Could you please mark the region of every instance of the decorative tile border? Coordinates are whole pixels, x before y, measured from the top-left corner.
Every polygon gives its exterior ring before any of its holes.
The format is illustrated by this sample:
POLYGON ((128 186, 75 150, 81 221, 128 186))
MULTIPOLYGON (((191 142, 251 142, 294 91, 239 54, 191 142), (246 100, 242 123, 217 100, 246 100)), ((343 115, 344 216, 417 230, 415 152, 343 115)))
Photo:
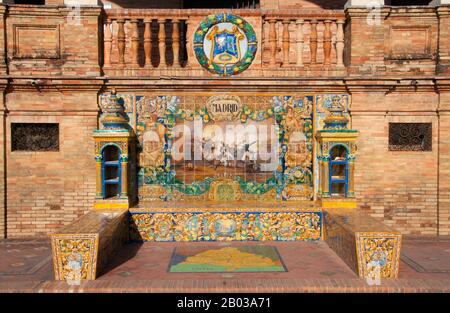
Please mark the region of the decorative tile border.
POLYGON ((121 245, 129 239, 127 218, 128 210, 117 209, 115 210, 98 210, 90 212, 71 224, 62 229, 59 233, 49 235, 51 239, 53 264, 55 276, 55 280, 62 280, 71 283, 77 284, 82 280, 95 280, 104 268, 112 256, 119 250, 121 245))
POLYGON ((322 240, 322 212, 298 212, 294 213, 268 212, 217 213, 219 212, 161 213, 135 212, 130 214, 130 239, 136 241, 254 241, 285 241, 322 240))
POLYGON ((55 280, 77 280, 84 279, 93 280, 96 278, 98 247, 98 234, 56 234, 51 236, 53 255, 53 261, 55 276, 55 280))
POLYGON ((401 241, 401 234, 397 234, 392 232, 357 232, 355 235, 357 254, 359 274, 360 277, 372 277, 376 275, 375 271, 379 266, 380 276, 382 278, 397 278, 399 269, 401 241))
POLYGON ((340 210, 331 210, 324 211, 324 218, 325 240, 329 247, 361 278, 369 279, 375 283, 378 279, 393 278, 398 278, 400 260, 401 240, 401 234, 381 224, 370 216, 349 211, 345 213, 340 210), (359 231, 362 229, 366 231, 359 231))

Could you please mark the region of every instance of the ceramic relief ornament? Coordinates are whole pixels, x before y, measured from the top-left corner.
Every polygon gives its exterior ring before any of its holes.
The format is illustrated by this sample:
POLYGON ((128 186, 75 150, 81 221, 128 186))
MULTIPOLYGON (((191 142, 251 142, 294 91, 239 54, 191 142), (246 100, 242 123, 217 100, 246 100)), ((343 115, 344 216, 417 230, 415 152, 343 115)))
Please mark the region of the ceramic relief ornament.
POLYGON ((156 213, 132 212, 129 217, 129 225, 131 240, 136 241, 173 241, 177 242, 192 241, 291 241, 299 240, 304 241, 312 241, 321 240, 323 219, 322 212, 226 212, 230 209, 224 209, 223 212, 197 212, 175 213, 156 213))
POLYGON ((209 15, 201 23, 194 34, 194 40, 193 44, 196 57, 200 64, 211 73, 223 76, 228 76, 238 74, 247 69, 254 60, 257 50, 257 38, 252 26, 241 17, 226 13, 209 15))
POLYGON ((126 129, 128 125, 128 120, 126 115, 124 106, 121 104, 115 90, 112 90, 106 101, 102 102, 101 105, 102 114, 100 120, 106 130, 113 130, 126 129))
POLYGON ((345 109, 341 101, 340 97, 336 96, 335 95, 332 99, 331 105, 328 109, 329 113, 327 117, 324 120, 324 129, 331 130, 347 129, 347 124, 349 120, 344 114, 345 109))

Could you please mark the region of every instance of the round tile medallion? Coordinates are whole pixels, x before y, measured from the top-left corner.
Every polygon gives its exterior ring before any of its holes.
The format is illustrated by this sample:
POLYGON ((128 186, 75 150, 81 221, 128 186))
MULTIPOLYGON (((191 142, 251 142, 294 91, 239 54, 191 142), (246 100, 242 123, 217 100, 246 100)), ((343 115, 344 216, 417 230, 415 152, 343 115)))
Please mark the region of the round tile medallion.
POLYGON ((252 26, 242 18, 238 16, 230 14, 222 13, 223 14, 209 15, 201 23, 194 34, 194 49, 196 57, 199 63, 211 73, 223 76, 228 76, 241 73, 248 68, 253 61, 257 51, 257 38, 252 26))

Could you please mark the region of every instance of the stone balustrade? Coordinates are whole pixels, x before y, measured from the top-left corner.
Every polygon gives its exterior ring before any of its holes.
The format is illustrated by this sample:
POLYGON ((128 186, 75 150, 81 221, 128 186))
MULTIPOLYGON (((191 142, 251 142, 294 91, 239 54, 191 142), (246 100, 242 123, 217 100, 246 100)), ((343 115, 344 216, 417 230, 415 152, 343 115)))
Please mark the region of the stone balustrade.
MULTIPOLYGON (((157 76, 161 75, 180 76, 200 76, 209 75, 197 62, 193 48, 192 38, 200 22, 208 15, 224 12, 216 10, 168 10, 164 9, 150 10, 107 10, 104 20, 104 55, 103 70, 107 76, 157 76)), ((231 10, 232 14, 240 16, 247 20, 255 30, 258 42, 258 53, 250 68, 244 75, 249 76, 300 76, 306 76, 326 71, 328 75, 345 75, 345 68, 343 59, 344 49, 344 32, 345 14, 340 11, 315 11, 301 10, 297 11, 243 10, 231 10)))
POLYGON ((295 13, 285 14, 274 12, 263 15, 263 65, 268 65, 269 68, 284 67, 296 67, 301 68, 310 66, 330 68, 334 67, 344 69, 343 54, 344 56, 344 28, 345 18, 343 14, 333 12, 319 15, 315 14, 299 14, 295 13))
POLYGON ((153 10, 149 11, 141 10, 136 11, 133 10, 109 11, 104 23, 104 67, 105 71, 113 69, 133 69, 144 68, 148 69, 173 67, 178 68, 187 66, 186 48, 186 31, 188 23, 188 16, 179 14, 175 15, 167 15, 167 10, 153 10))

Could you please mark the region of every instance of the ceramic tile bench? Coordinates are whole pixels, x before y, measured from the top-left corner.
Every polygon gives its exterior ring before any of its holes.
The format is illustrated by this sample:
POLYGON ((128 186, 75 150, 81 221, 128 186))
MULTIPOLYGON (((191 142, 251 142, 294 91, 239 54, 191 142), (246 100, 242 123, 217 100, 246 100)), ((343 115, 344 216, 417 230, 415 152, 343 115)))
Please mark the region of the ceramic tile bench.
POLYGON ((60 230, 56 233, 51 235, 52 251, 55 276, 55 280, 71 280, 75 281, 84 280, 94 280, 101 272, 108 261, 128 239, 128 231, 127 216, 128 210, 125 209, 121 210, 95 210, 88 213, 76 221, 60 230))
POLYGON ((333 251, 351 268, 362 278, 375 278, 378 270, 381 278, 398 278, 401 241, 401 234, 373 218, 356 210, 350 209, 324 209, 325 234, 324 236, 326 242, 333 251))

